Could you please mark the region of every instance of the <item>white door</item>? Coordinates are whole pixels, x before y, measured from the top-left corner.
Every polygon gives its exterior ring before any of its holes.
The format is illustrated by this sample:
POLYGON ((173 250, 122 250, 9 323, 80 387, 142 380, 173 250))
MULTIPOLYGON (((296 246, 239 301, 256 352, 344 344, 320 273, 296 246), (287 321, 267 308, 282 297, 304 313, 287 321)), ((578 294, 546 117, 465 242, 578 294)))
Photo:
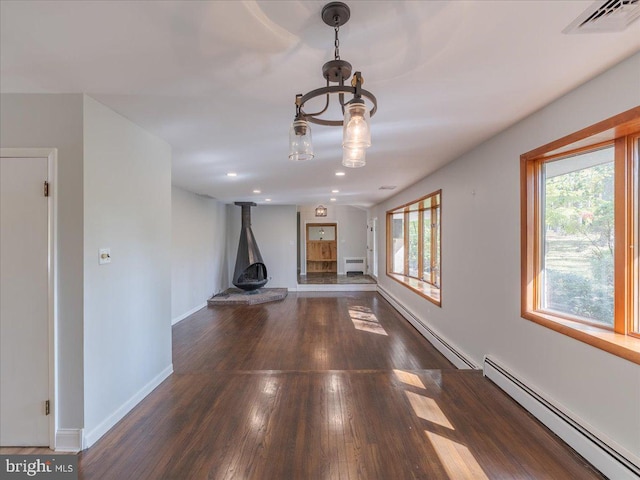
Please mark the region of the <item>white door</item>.
POLYGON ((43 188, 48 172, 48 158, 0 158, 0 446, 49 446, 49 422, 45 412, 45 403, 48 399, 49 386, 48 297, 48 199, 44 195, 43 188))
POLYGON ((373 229, 373 219, 369 219, 367 225, 367 267, 366 265, 367 270, 366 274, 373 275, 373 233, 372 235, 373 229))
POLYGON ((367 233, 367 270, 369 274, 374 276, 377 278, 378 274, 377 255, 377 217, 369 220, 368 224, 367 233))

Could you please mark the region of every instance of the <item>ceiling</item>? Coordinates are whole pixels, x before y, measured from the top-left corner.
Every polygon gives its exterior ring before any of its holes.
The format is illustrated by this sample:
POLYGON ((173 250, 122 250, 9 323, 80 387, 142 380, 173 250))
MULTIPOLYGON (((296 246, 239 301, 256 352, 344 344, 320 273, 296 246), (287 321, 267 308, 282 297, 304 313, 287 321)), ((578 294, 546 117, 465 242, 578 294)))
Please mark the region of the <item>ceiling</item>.
POLYGON ((355 170, 341 167, 341 128, 312 125, 315 159, 303 162, 288 161, 288 129, 293 119, 295 95, 323 86, 322 64, 333 57, 333 29, 322 22, 320 14, 325 1, 0 1, 0 87, 2 92, 43 93, 86 93, 169 143, 173 148, 173 184, 227 202, 252 200, 260 203, 310 205, 335 203, 368 207, 412 184, 522 118, 627 57, 640 50, 640 21, 621 33, 563 35, 562 30, 592 4, 592 0, 516 1, 350 1, 351 19, 340 31, 340 55, 364 75, 365 87, 378 98, 378 112, 372 119, 372 146, 367 153, 367 166, 355 170), (379 190, 380 186, 396 186, 397 190, 379 190), (335 171, 346 171, 345 177, 335 177, 335 171))

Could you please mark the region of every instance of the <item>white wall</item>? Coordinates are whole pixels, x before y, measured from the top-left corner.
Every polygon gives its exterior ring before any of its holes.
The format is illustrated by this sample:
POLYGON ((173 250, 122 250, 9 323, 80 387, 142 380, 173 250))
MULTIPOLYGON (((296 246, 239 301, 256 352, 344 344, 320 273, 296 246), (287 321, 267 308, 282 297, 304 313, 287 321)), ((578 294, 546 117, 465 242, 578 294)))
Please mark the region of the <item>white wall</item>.
MULTIPOLYGON (((271 279, 264 288, 282 288, 297 289, 296 238, 297 208, 293 206, 267 206, 259 205, 251 208, 252 222, 252 230, 267 269, 267 274, 271 279)), ((229 280, 229 286, 232 287, 233 271, 234 270, 241 227, 241 207, 234 205, 227 205, 227 249, 229 280)))
POLYGON ((226 289, 229 285, 228 270, 228 261, 226 253, 226 209, 224 204, 213 199, 192 193, 174 186, 172 190, 172 256, 171 307, 172 323, 179 321, 187 314, 197 308, 206 305, 206 300, 214 294, 226 289))
POLYGON ((301 243, 300 256, 301 273, 306 274, 306 224, 311 223, 337 223, 338 240, 337 244, 338 254, 338 274, 344 274, 344 257, 366 257, 367 237, 367 211, 353 206, 328 205, 326 217, 315 217, 315 206, 300 206, 300 239, 301 243))
POLYGON ((166 374, 171 365, 171 152, 169 145, 86 95, 84 101, 84 406, 85 434, 89 445, 98 438, 130 408, 147 388, 166 374), (111 248, 111 264, 98 265, 99 248, 111 248))
POLYGON ((82 364, 83 348, 82 341, 83 321, 83 140, 82 95, 16 94, 2 94, 0 98, 0 147, 7 148, 52 147, 58 149, 58 173, 56 190, 53 194, 57 196, 57 293, 58 320, 57 325, 57 351, 58 427, 65 429, 80 429, 83 424, 83 368, 82 364))
POLYGON ((559 99, 399 194, 372 209, 371 216, 379 218, 380 269, 379 284, 418 317, 479 365, 487 354, 502 363, 528 384, 571 412, 617 446, 640 459, 640 366, 521 318, 520 313, 520 223, 519 156, 525 152, 636 106, 640 104, 640 53, 632 57, 559 99), (385 258, 385 211, 432 192, 442 188, 442 308, 438 308, 387 277, 384 272, 385 258))

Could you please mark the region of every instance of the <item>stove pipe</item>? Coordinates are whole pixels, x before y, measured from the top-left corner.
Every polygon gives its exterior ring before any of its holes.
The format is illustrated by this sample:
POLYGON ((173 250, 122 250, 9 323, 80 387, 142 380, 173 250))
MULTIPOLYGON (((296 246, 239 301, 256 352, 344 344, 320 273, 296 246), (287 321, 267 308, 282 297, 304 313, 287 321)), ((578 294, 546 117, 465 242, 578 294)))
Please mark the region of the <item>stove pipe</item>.
POLYGON ((245 291, 251 291, 260 288, 268 282, 267 271, 251 228, 251 207, 256 205, 256 203, 250 202, 236 202, 234 203, 242 208, 242 224, 232 284, 245 291))

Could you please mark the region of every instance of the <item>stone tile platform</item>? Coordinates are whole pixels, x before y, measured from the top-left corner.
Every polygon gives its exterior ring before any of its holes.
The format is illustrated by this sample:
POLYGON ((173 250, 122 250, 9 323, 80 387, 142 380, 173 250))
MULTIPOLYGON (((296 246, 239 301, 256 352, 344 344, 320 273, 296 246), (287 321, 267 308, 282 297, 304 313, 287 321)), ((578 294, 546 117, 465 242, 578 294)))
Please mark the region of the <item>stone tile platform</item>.
POLYGON ((281 300, 287 296, 288 292, 287 288, 261 288, 250 292, 246 292, 236 288, 229 288, 223 292, 214 296, 208 300, 208 306, 227 305, 237 305, 246 304, 251 305, 264 303, 281 300))

